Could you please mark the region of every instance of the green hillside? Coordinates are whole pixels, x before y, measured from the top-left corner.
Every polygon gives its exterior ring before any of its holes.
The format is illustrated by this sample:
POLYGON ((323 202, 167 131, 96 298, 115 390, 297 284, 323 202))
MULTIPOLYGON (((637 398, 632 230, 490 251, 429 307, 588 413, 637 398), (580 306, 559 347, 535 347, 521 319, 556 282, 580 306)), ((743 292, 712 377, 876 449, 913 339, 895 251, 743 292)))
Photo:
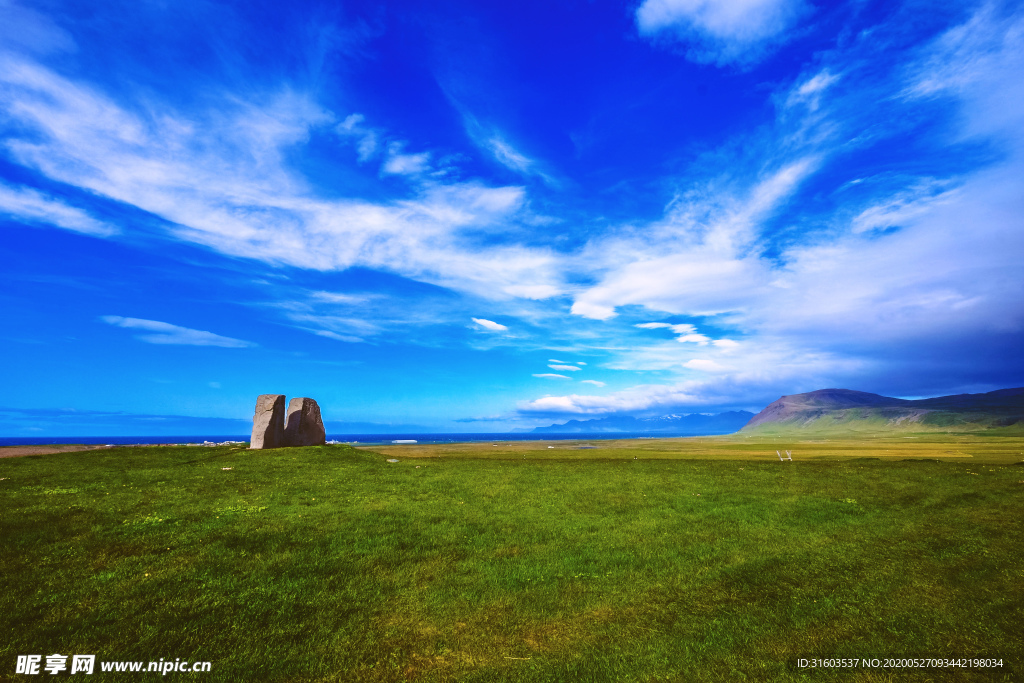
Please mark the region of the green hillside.
POLYGON ((740 432, 744 434, 774 435, 791 434, 860 434, 940 432, 982 432, 996 434, 1015 435, 1024 433, 1024 389, 1009 389, 983 394, 969 394, 918 400, 907 400, 842 389, 828 389, 782 397, 757 414, 740 432))

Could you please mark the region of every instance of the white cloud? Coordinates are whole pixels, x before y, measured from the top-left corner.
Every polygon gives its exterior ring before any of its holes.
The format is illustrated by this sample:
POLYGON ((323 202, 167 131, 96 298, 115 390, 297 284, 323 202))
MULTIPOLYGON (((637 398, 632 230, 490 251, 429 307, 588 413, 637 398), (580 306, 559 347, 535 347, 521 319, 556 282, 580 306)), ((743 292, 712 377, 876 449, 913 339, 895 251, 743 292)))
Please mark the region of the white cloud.
POLYGON ((17 219, 47 224, 82 233, 99 237, 108 237, 119 232, 115 227, 97 220, 84 211, 69 205, 48 195, 29 188, 20 187, 16 189, 0 182, 0 214, 5 214, 17 219))
POLYGON ((534 374, 531 376, 539 378, 558 379, 572 379, 569 377, 564 375, 551 373, 541 373, 539 374, 534 374))
POLYGON ((314 334, 344 341, 363 341, 363 337, 379 335, 383 330, 377 317, 372 321, 351 315, 320 314, 315 311, 303 302, 293 302, 283 301, 274 306, 283 310, 286 317, 293 322, 300 323, 299 328, 314 334), (334 334, 321 334, 321 332, 329 332, 334 334))
MULTIPOLYGON (((762 177, 744 193, 730 197, 711 190, 683 197, 672 205, 666 218, 639 237, 630 239, 615 237, 598 239, 588 245, 585 256, 605 264, 605 275, 597 284, 576 295, 571 313, 602 320, 614 317, 616 306, 632 304, 676 314, 715 315, 747 306, 753 292, 761 291, 771 280, 771 263, 761 259, 757 245, 760 225, 778 209, 817 165, 816 157, 808 156, 784 164, 762 177)), ((642 323, 647 328, 674 327, 666 323, 642 323)))
POLYGON ((214 346, 230 348, 240 348, 256 346, 251 342, 221 336, 210 332, 186 328, 163 322, 117 316, 102 316, 101 319, 108 324, 124 328, 146 330, 154 334, 137 335, 137 339, 155 344, 210 346, 214 346))
POLYGON ((562 290, 558 286, 543 284, 524 284, 520 285, 509 285, 504 287, 503 291, 512 296, 529 299, 540 300, 551 298, 560 294, 562 290))
MULTIPOLYGON (((694 405, 706 402, 698 392, 690 391, 686 382, 673 386, 645 385, 603 396, 593 396, 573 394, 565 396, 547 396, 531 401, 522 403, 517 407, 521 413, 604 414, 631 412, 654 409, 664 406, 694 405)), ((696 387, 698 383, 690 383, 696 387)))
POLYGON ((430 154, 426 152, 415 154, 401 154, 402 144, 392 142, 388 149, 388 157, 382 167, 382 172, 389 174, 402 175, 417 175, 429 169, 430 154))
POLYGON ((577 315, 599 320, 603 320, 616 316, 615 306, 593 303, 583 300, 576 300, 571 307, 571 313, 577 315))
POLYGON ((473 322, 487 330, 492 331, 506 331, 510 328, 506 326, 489 320, 476 318, 472 318, 473 322))
MULTIPOLYGON (((736 405, 738 395, 745 406, 760 399, 762 407, 784 393, 790 394, 822 388, 827 381, 862 377, 871 368, 871 363, 831 353, 812 350, 777 339, 766 341, 762 349, 740 357, 730 356, 729 368, 718 369, 699 362, 696 367, 685 369, 690 376, 695 369, 706 374, 700 379, 685 379, 667 384, 642 384, 601 396, 573 394, 562 396, 548 396, 519 403, 518 409, 521 414, 603 414, 692 411, 695 407, 708 406, 736 405)), ((636 353, 621 357, 621 363, 608 363, 612 369, 649 371, 682 367, 677 353, 658 357, 654 349, 638 349, 636 353)), ((679 349, 677 345, 667 343, 668 349, 679 349)))
POLYGON ((636 11, 637 26, 641 34, 651 36, 666 32, 673 34, 690 45, 688 57, 698 62, 747 63, 755 61, 763 55, 769 46, 782 41, 786 31, 807 8, 802 0, 645 0, 636 11))
POLYGON ((320 301, 339 304, 349 304, 356 305, 365 303, 375 297, 375 295, 362 294, 356 295, 323 291, 314 291, 309 295, 313 298, 320 301))
POLYGON ((0 27, 0 44, 7 49, 19 48, 42 54, 57 52, 67 52, 75 50, 76 46, 74 40, 50 18, 43 14, 11 0, 0 0, 0 13, 3 17, 0 27))
POLYGON ((589 380, 583 380, 579 383, 584 384, 590 384, 599 387, 607 386, 604 382, 593 380, 587 379, 589 380))
POLYGON ((673 324, 661 322, 651 322, 647 323, 636 324, 635 327, 645 329, 670 329, 677 334, 688 334, 696 331, 696 327, 691 324, 673 324))
POLYGON ((506 142, 498 137, 493 137, 487 140, 487 145, 492 152, 495 158, 501 163, 512 170, 522 173, 528 173, 533 165, 533 161, 519 152, 506 142))
POLYGON ((585 362, 580 361, 575 364, 582 366, 586 366, 588 364, 585 362))
POLYGON ((317 330, 313 332, 317 335, 343 342, 353 343, 364 342, 365 340, 357 336, 339 334, 335 332, 327 330, 317 330))
POLYGON ((935 181, 923 181, 905 191, 886 198, 878 204, 866 208, 851 221, 851 232, 861 233, 873 230, 900 227, 954 200, 957 194, 957 190, 940 191, 949 184, 935 181))
MULTIPOLYGON (((399 273, 403 276, 494 299, 524 296, 547 298, 565 290, 558 256, 549 249, 503 244, 483 246, 471 236, 482 231, 502 232, 523 206, 524 189, 516 187, 488 187, 476 182, 443 183, 419 178, 411 186, 407 199, 378 202, 342 198, 320 199, 288 162, 292 147, 304 145, 313 130, 332 124, 333 116, 304 95, 292 91, 250 102, 234 99, 186 117, 166 106, 132 103, 124 107, 86 85, 74 83, 37 64, 8 54, 0 57, 0 104, 21 137, 7 138, 7 150, 14 160, 48 177, 142 209, 168 221, 168 229, 178 238, 210 247, 228 255, 319 270, 339 270, 356 265, 399 273)), ((425 166, 426 157, 393 150, 385 164, 394 172, 414 173, 425 166)))
POLYGON ((967 21, 945 32, 928 46, 921 59, 911 67, 911 82, 905 93, 912 97, 928 96, 935 94, 950 94, 972 99, 979 97, 1013 100, 1020 87, 1012 88, 1016 80, 1012 78, 1024 59, 1019 43, 1024 30, 1024 17, 1019 12, 1002 15, 996 2, 987 2, 980 5, 967 21), (1010 86, 1009 92, 994 93, 988 91, 992 85, 1010 86))
POLYGON ((505 136, 492 126, 483 123, 458 101, 452 100, 453 105, 461 111, 466 132, 470 139, 482 150, 490 154, 498 163, 524 177, 537 177, 549 185, 554 187, 558 185, 557 181, 549 174, 544 171, 541 163, 525 154, 510 143, 505 136))
POLYGON ((568 361, 561 360, 555 359, 548 359, 548 362, 551 363, 563 364, 567 364, 570 362, 568 361))
POLYGON ((982 138, 1011 151, 1018 164, 1024 152, 1024 137, 1019 133, 1024 127, 1024 81, 1020 76, 1024 69, 1024 13, 1006 11, 994 2, 986 2, 963 24, 944 33, 924 51, 920 60, 909 68, 909 83, 903 93, 907 100, 918 104, 922 99, 945 98, 955 108, 961 119, 960 140, 982 138))
POLYGON ((708 344, 710 338, 702 334, 696 333, 696 327, 691 324, 672 324, 660 322, 645 323, 636 324, 635 327, 646 329, 669 329, 675 334, 679 335, 675 341, 696 343, 703 346, 708 344))
POLYGON ((576 372, 581 370, 581 368, 574 365, 554 364, 550 364, 548 367, 555 370, 565 371, 576 372))
POLYGON ((840 75, 831 73, 827 68, 820 71, 797 86, 791 89, 785 101, 785 106, 791 108, 801 103, 810 113, 819 109, 823 95, 833 84, 840 80, 840 75))
POLYGON ((746 314, 747 322, 763 333, 820 337, 852 335, 862 343, 948 337, 953 330, 971 330, 975 336, 1024 326, 1024 287, 1013 273, 1019 269, 1019 254, 1024 253, 1024 231, 1020 231, 1020 216, 1024 215, 1024 196, 1020 191, 1020 178, 1024 176, 1024 165, 1019 162, 977 173, 960 187, 958 193, 940 195, 933 203, 923 202, 902 216, 900 230, 876 239, 854 234, 831 243, 794 248, 787 254, 788 266, 780 272, 782 286, 767 288, 764 299, 772 308, 746 314), (787 311, 784 316, 768 312, 787 311))
POLYGON ((378 135, 376 131, 366 128, 361 125, 365 117, 360 114, 352 114, 336 127, 336 131, 340 136, 354 138, 357 142, 357 150, 359 162, 364 162, 370 159, 376 152, 378 148, 378 135))
POLYGON ((692 369, 707 371, 721 371, 725 369, 719 364, 712 360, 706 359, 692 359, 683 364, 683 366, 692 369))
POLYGON ((553 176, 543 170, 541 165, 538 161, 523 154, 501 137, 497 136, 490 138, 483 143, 484 147, 489 150, 497 161, 503 165, 525 177, 537 177, 550 187, 558 188, 559 183, 553 176))
MULTIPOLYGON (((857 187, 862 206, 843 196, 840 211, 825 217, 810 214, 809 234, 774 222, 804 181, 825 164, 834 172, 851 137, 859 134, 844 117, 853 106, 863 110, 857 71, 831 67, 797 81, 779 101, 803 103, 796 111, 780 107, 776 134, 743 140, 762 157, 723 157, 739 169, 758 165, 769 170, 751 183, 723 170, 721 178, 679 193, 662 220, 595 238, 579 258, 600 275, 595 285, 576 291, 573 314, 610 321, 619 306, 642 306, 652 312, 683 316, 716 315, 716 325, 741 332, 744 342, 698 335, 696 328, 675 331, 670 323, 640 323, 637 328, 672 330, 684 343, 605 345, 611 357, 601 365, 615 370, 676 373, 683 378, 697 371, 708 374, 701 379, 635 387, 606 396, 550 396, 520 404, 524 413, 600 414, 721 404, 738 395, 767 397, 830 386, 857 387, 860 382, 908 372, 906 349, 969 348, 1024 331, 1024 278, 1020 277, 1020 254, 1024 253, 1024 143, 1024 49, 1024 16, 992 12, 988 6, 917 54, 921 59, 897 73, 900 83, 872 84, 871 97, 902 98, 918 111, 924 98, 944 98, 951 122, 962 124, 945 138, 921 137, 922 141, 954 144, 968 139, 996 152, 988 166, 950 178, 869 176, 840 187, 857 187), (796 239, 773 243, 770 231, 782 229, 796 239)), ((936 372, 923 360, 918 372, 936 372)), ((957 372, 946 363, 941 372, 957 372)))
POLYGON ((1024 191, 1024 147, 1020 133, 1024 124, 1024 51, 1020 48, 1024 29, 1024 15, 1000 15, 987 3, 962 24, 947 31, 919 53, 921 58, 904 70, 909 84, 900 94, 918 107, 922 98, 947 98, 946 108, 955 113, 961 130, 953 132, 952 139, 981 138, 1003 157, 989 166, 951 179, 919 178, 878 199, 851 220, 848 233, 826 243, 793 246, 784 256, 785 266, 777 271, 779 278, 766 289, 763 308, 753 301, 745 320, 760 333, 820 338, 848 336, 864 343, 892 346, 910 342, 921 345, 935 339, 978 338, 1024 328, 1024 282, 1019 276, 1019 254, 1024 253, 1024 191))
POLYGON ((826 89, 839 80, 839 76, 831 73, 827 68, 807 80, 798 87, 795 92, 800 97, 807 97, 818 94, 826 89))

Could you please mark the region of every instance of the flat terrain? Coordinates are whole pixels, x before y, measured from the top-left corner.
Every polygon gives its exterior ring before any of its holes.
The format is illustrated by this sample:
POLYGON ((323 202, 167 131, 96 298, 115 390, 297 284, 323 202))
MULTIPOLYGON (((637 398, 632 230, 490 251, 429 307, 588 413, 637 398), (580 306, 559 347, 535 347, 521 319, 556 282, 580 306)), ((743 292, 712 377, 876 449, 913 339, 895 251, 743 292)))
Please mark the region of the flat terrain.
POLYGON ((0 458, 15 457, 20 457, 30 455, 40 455, 44 454, 76 452, 94 450, 108 448, 104 445, 68 444, 58 444, 56 445, 24 445, 0 447, 0 458))
MULTIPOLYGON (((129 447, 0 459, 0 680, 29 680, 13 672, 18 654, 95 654, 98 661, 211 661, 210 673, 170 673, 170 678, 210 681, 1018 681, 1024 679, 1024 464, 1024 438, 926 435, 919 439, 776 441, 736 438, 391 446, 368 450, 337 446, 251 451, 238 447, 129 447), (799 658, 884 658, 971 657, 1000 661, 1002 666, 810 669, 798 666, 799 658), (793 450, 794 462, 778 462, 776 448, 793 450)), ((89 680, 147 680, 154 675, 101 672, 89 680)))
POLYGON ((751 437, 738 435, 677 438, 522 441, 500 441, 448 444, 401 444, 359 447, 395 457, 416 458, 466 458, 587 459, 709 459, 717 461, 731 459, 779 462, 775 451, 791 451, 795 461, 859 458, 869 457, 887 459, 926 458, 957 459, 991 463, 1015 463, 1024 460, 1024 436, 994 437, 977 433, 957 434, 935 433, 912 436, 862 435, 835 438, 751 437))

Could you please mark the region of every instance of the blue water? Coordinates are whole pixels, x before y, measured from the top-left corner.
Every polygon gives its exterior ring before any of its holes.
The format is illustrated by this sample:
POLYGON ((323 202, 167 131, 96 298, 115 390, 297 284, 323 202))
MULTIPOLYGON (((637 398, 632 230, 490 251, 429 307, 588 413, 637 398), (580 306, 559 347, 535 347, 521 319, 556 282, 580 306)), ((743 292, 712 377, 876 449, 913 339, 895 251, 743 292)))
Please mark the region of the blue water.
MULTIPOLYGON (((696 436, 707 436, 711 434, 630 432, 612 433, 603 432, 566 434, 503 433, 363 434, 328 434, 326 439, 346 443, 373 444, 389 444, 396 440, 414 440, 419 443, 495 442, 550 440, 588 441, 592 440, 687 437, 696 436)), ((70 444, 102 444, 123 445, 146 444, 175 444, 235 441, 248 442, 250 435, 228 435, 137 436, 80 437, 0 437, 0 446, 70 444)))

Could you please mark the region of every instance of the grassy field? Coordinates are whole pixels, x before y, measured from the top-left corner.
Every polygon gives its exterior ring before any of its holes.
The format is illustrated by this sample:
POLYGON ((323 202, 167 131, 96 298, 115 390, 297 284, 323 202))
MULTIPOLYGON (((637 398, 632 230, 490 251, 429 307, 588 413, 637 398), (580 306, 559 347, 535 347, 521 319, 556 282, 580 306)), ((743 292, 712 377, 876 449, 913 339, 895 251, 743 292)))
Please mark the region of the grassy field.
MULTIPOLYGON (((228 447, 138 447, 0 459, 0 680, 36 680, 14 673, 17 655, 95 654, 98 661, 210 661, 209 673, 168 673, 168 680, 245 681, 1024 681, 1024 438, 920 434, 917 438, 780 440, 741 438, 395 446, 368 449, 334 446, 257 451, 228 447), (797 659, 923 657, 1002 658, 1003 667, 923 669, 801 669, 797 659), (794 462, 778 462, 775 449, 793 451, 794 462)), ((156 673, 101 673, 88 680, 151 680, 156 673)))

